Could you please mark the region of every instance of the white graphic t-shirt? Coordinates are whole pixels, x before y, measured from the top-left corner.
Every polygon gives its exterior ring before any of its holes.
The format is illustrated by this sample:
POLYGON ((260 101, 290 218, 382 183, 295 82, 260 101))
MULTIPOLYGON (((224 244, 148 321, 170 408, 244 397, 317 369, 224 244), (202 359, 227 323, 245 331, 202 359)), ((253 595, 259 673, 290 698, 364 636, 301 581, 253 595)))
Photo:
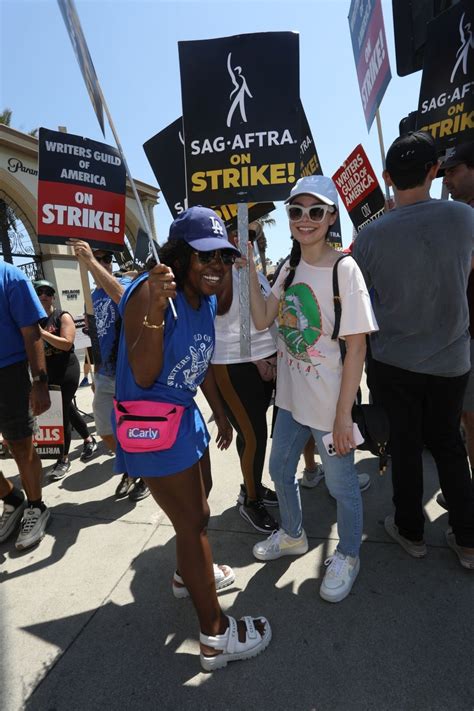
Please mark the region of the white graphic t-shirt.
MULTIPOLYGON (((277 384, 276 405, 291 412, 297 422, 325 432, 332 431, 341 384, 342 366, 339 344, 331 339, 335 320, 332 278, 333 267, 313 267, 301 259, 296 269, 292 284, 285 293, 283 285, 288 273, 288 265, 283 267, 272 290, 279 303, 278 322, 279 326, 277 384)), ((339 336, 343 338, 347 335, 374 332, 378 328, 363 277, 356 263, 350 256, 338 263, 338 277, 342 311, 339 336)))

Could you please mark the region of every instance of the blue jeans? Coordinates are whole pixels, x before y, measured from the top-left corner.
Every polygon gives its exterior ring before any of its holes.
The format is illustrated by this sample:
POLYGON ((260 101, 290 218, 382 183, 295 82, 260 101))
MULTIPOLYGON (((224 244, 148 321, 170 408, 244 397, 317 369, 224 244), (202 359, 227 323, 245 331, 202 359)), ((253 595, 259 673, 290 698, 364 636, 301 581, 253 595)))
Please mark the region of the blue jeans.
POLYGON ((362 504, 353 452, 342 457, 336 456, 329 456, 322 441, 322 437, 327 433, 296 422, 289 411, 279 408, 274 429, 269 468, 278 498, 280 511, 282 528, 292 537, 300 537, 302 530, 302 511, 299 487, 296 477, 297 466, 303 449, 310 435, 314 437, 324 467, 326 484, 330 492, 337 502, 337 527, 340 541, 337 548, 343 555, 358 556, 361 542, 363 521, 362 504))

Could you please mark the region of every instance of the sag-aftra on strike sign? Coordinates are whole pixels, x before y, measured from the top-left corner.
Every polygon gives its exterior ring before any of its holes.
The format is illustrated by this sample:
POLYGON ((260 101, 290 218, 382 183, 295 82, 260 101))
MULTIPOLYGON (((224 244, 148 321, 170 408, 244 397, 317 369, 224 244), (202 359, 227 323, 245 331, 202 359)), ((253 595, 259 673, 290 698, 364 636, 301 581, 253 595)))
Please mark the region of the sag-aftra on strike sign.
POLYGON ((275 32, 244 35, 210 40, 179 43, 186 167, 187 194, 189 206, 200 204, 211 206, 239 202, 261 202, 285 199, 299 176, 300 117, 299 110, 299 35, 291 32, 275 32))

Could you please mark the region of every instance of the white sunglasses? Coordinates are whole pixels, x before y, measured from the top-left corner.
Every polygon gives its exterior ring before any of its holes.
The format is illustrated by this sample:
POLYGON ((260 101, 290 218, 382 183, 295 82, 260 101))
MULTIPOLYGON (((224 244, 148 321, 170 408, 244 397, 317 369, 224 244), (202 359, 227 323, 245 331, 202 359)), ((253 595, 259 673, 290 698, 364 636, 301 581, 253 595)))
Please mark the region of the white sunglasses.
POLYGON ((314 222, 318 223, 323 221, 327 212, 331 213, 336 212, 334 208, 328 205, 316 205, 308 207, 304 207, 300 205, 292 204, 287 204, 286 207, 287 214, 290 222, 298 222, 305 216, 314 222))

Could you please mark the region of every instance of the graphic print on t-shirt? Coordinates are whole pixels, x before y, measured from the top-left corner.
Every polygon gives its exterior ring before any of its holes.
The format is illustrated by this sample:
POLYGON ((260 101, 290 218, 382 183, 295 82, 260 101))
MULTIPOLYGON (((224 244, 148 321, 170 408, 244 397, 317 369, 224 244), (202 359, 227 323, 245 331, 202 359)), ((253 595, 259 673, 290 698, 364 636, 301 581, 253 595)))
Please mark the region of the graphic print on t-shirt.
POLYGON ((307 284, 299 283, 290 286, 287 290, 283 292, 280 299, 278 320, 279 326, 279 332, 285 343, 289 353, 297 359, 312 363, 311 356, 321 357, 321 353, 315 347, 321 335, 322 324, 320 307, 313 291, 307 284))
POLYGON ((96 326, 99 339, 102 339, 107 333, 110 327, 115 321, 116 317, 116 313, 113 307, 113 303, 109 296, 104 296, 106 297, 97 299, 94 303, 94 310, 96 321, 96 326))
POLYGON ((167 386, 181 388, 186 387, 195 392, 203 380, 211 360, 214 348, 214 342, 210 335, 197 333, 194 337, 195 344, 190 346, 188 352, 173 368, 170 372, 167 378, 167 386))

